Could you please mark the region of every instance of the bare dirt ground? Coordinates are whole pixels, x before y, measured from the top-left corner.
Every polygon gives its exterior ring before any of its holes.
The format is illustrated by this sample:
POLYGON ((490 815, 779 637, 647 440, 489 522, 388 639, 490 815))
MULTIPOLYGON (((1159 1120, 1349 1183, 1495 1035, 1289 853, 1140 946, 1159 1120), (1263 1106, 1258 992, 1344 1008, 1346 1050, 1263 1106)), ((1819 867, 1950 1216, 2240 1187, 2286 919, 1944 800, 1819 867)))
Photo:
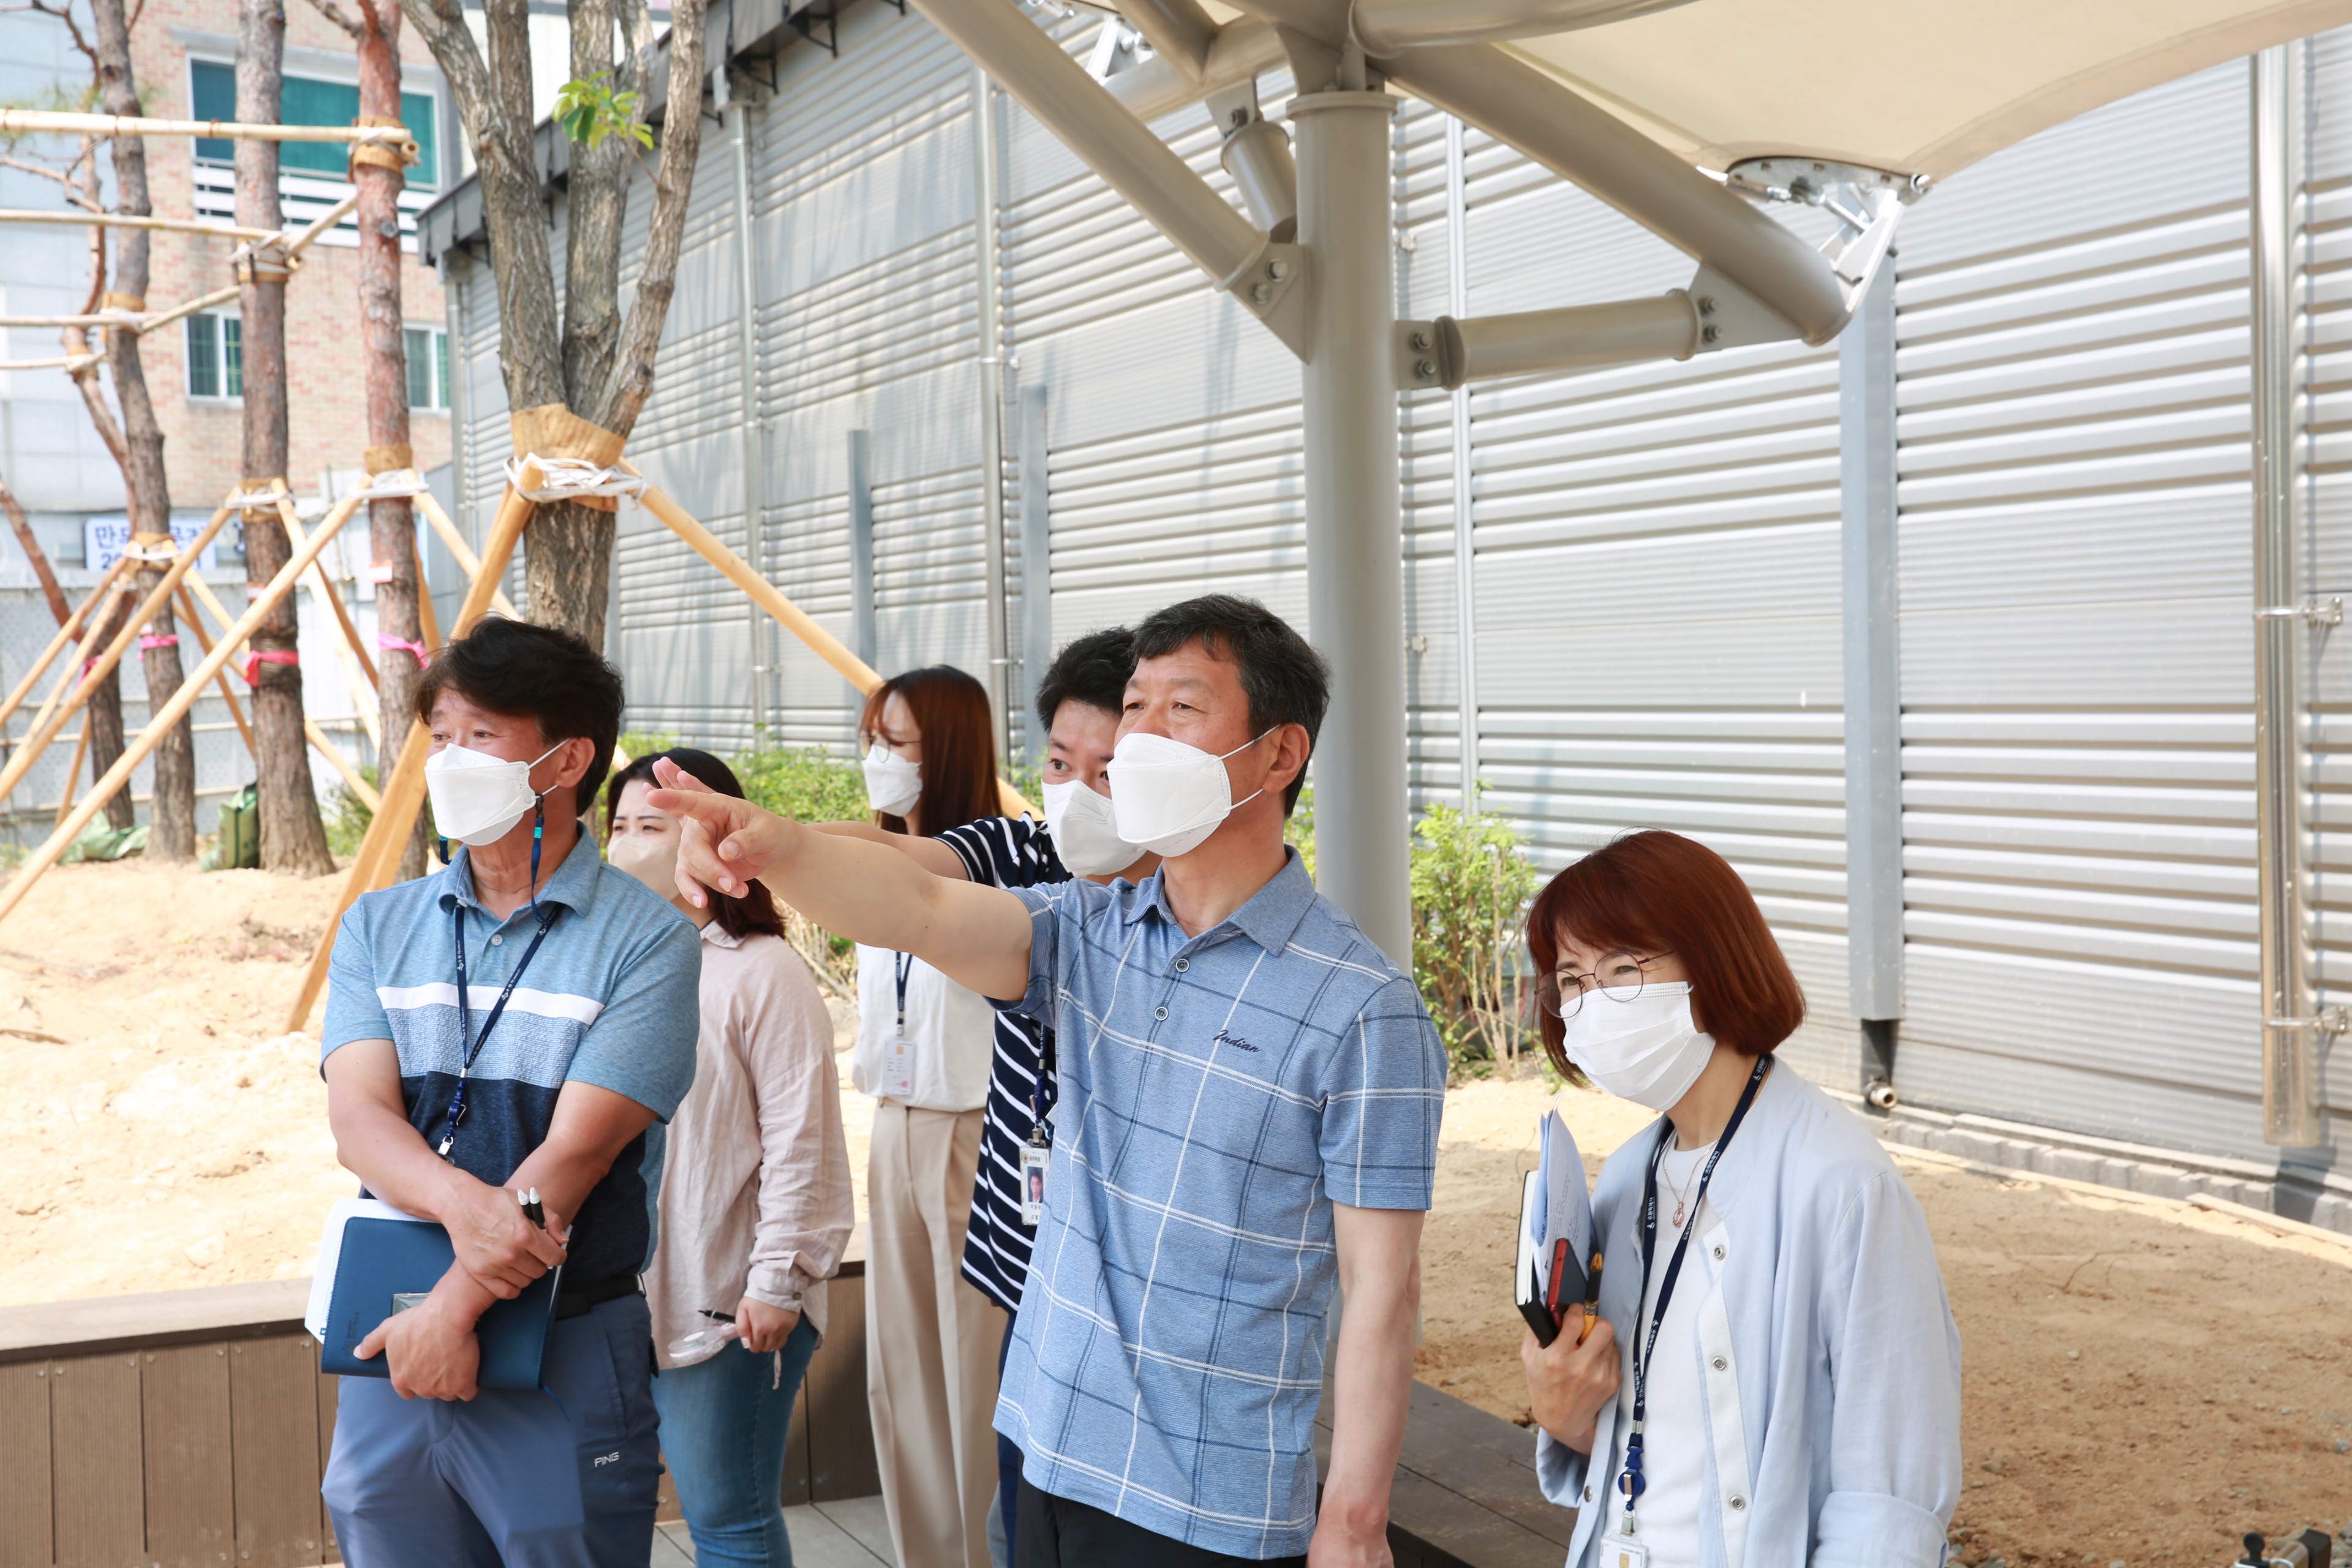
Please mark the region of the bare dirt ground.
MULTIPOLYGON (((1954 1528, 1960 1563, 2179 1568, 2229 1563, 2240 1532, 2352 1521, 2352 1249, 2179 1206, 1982 1174, 1899 1155, 1935 1234, 1965 1345, 1967 1489, 1954 1528)), ((333 881, 293 882, 254 872, 171 871, 135 861, 60 868, 0 930, 0 1075, 14 1124, 0 1144, 0 1305, 299 1276, 308 1271, 323 1211, 356 1185, 333 1162, 313 1033, 285 1033, 285 1013, 332 901, 333 881)), ((1549 1097, 1539 1080, 1466 1083, 1449 1093, 1437 1194, 1424 1245, 1424 1335, 1419 1375, 1488 1410, 1525 1420, 1508 1271, 1520 1173, 1534 1164, 1533 1125, 1549 1097)), ((1561 1104, 1592 1167, 1650 1119, 1617 1101, 1570 1091, 1561 1104)), ((843 1102, 861 1210, 871 1102, 845 1084, 843 1102)))

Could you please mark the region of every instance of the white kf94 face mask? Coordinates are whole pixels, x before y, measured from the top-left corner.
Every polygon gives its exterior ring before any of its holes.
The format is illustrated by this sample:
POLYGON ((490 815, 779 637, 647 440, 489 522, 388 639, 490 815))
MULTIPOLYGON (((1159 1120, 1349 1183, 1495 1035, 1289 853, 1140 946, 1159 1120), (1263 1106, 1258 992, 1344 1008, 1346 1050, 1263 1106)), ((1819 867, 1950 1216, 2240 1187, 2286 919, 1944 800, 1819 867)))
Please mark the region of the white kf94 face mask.
POLYGON ((427 759, 424 771, 436 833, 476 847, 487 847, 503 837, 531 810, 540 797, 528 782, 530 770, 565 743, 561 742, 530 762, 510 761, 452 742, 427 759))
POLYGON ((676 872, 678 841, 677 837, 632 834, 614 837, 607 846, 607 859, 611 864, 644 883, 657 895, 667 900, 677 897, 676 872))
POLYGON ((1265 733, 1223 755, 1214 755, 1167 736, 1134 731, 1119 740, 1107 771, 1118 837, 1141 849, 1173 858, 1189 852, 1209 837, 1237 805, 1257 797, 1262 789, 1239 802, 1233 801, 1223 761, 1264 739, 1265 733))
POLYGON ((1111 800, 1076 780, 1045 784, 1042 790, 1047 829, 1060 863, 1076 877, 1109 875, 1133 865, 1146 851, 1118 835, 1111 800))
POLYGON ((1689 983, 1651 983, 1631 1000, 1619 1003, 1603 994, 1588 994, 1576 1015, 1562 1020, 1564 1050, 1569 1058, 1602 1089, 1658 1112, 1667 1111, 1688 1092, 1710 1060, 1716 1041, 1694 1026, 1689 983))
POLYGON ((872 745, 862 764, 871 809, 886 816, 902 816, 919 800, 921 793, 919 763, 901 758, 878 741, 872 745))

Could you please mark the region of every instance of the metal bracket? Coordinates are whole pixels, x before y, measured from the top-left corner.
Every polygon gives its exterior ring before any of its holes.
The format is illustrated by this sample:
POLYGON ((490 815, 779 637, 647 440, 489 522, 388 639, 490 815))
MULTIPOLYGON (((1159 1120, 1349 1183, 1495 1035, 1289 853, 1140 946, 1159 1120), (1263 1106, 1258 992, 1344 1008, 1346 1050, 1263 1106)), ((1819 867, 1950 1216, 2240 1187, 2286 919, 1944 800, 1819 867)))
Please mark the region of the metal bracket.
POLYGON ((1702 264, 1685 290, 1699 319, 1698 341, 1694 352, 1702 353, 1801 338, 1800 329, 1710 266, 1702 264))
POLYGON ((1433 388, 1445 384, 1446 371, 1437 322, 1419 321, 1401 321, 1396 324, 1393 343, 1396 384, 1400 389, 1433 388))
POLYGON ((1307 249, 1294 243, 1267 243, 1248 266, 1221 285, 1240 303, 1304 360, 1310 353, 1309 324, 1301 284, 1310 262, 1307 249), (1296 296, 1296 307, 1284 309, 1296 296))
POLYGON ((2309 1018, 2267 1018, 2263 1022, 2267 1028, 2297 1030, 2311 1029, 2328 1035, 2352 1034, 2352 1006, 2338 1005, 2320 1009, 2316 1016, 2309 1018))
POLYGON ((2331 596, 2307 605, 2258 607, 2252 612, 2255 619, 2302 619, 2311 626, 2329 627, 2341 626, 2344 621, 2344 602, 2341 596, 2331 596))

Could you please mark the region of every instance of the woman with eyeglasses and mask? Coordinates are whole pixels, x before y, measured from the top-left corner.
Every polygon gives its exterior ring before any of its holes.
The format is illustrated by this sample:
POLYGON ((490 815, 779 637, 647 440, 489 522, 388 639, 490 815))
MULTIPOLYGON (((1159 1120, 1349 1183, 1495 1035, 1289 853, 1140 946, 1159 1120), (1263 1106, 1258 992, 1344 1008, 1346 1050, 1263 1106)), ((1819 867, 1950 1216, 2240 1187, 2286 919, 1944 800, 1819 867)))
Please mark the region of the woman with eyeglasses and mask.
POLYGON ((1751 893, 1716 852, 1668 831, 1626 835, 1559 872, 1528 917, 1544 1047, 1560 1074, 1662 1112, 1662 1121, 1610 1157, 1593 1191, 1594 1248, 1604 1255, 1597 1323, 1572 1308, 1549 1348, 1527 1331, 1522 1347, 1545 1495, 1578 1510, 1570 1568, 1730 1568, 1741 1564, 1937 1568, 1960 1486, 1960 1349, 1923 1211, 1864 1122, 1773 1057, 1803 1018, 1804 998, 1751 893))

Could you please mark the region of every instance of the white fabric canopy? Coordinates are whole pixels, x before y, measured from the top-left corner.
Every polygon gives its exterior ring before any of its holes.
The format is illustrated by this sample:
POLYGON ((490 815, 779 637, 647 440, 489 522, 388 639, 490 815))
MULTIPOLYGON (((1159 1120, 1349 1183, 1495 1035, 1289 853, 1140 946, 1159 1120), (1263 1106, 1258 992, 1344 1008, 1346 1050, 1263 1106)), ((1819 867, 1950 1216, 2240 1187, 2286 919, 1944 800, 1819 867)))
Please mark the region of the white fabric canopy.
POLYGON ((2352 0, 1696 0, 1647 15, 1503 45, 1693 163, 1718 172, 1747 157, 1797 154, 1941 178, 2051 125, 2161 82, 2300 37, 2352 23, 2352 0))

